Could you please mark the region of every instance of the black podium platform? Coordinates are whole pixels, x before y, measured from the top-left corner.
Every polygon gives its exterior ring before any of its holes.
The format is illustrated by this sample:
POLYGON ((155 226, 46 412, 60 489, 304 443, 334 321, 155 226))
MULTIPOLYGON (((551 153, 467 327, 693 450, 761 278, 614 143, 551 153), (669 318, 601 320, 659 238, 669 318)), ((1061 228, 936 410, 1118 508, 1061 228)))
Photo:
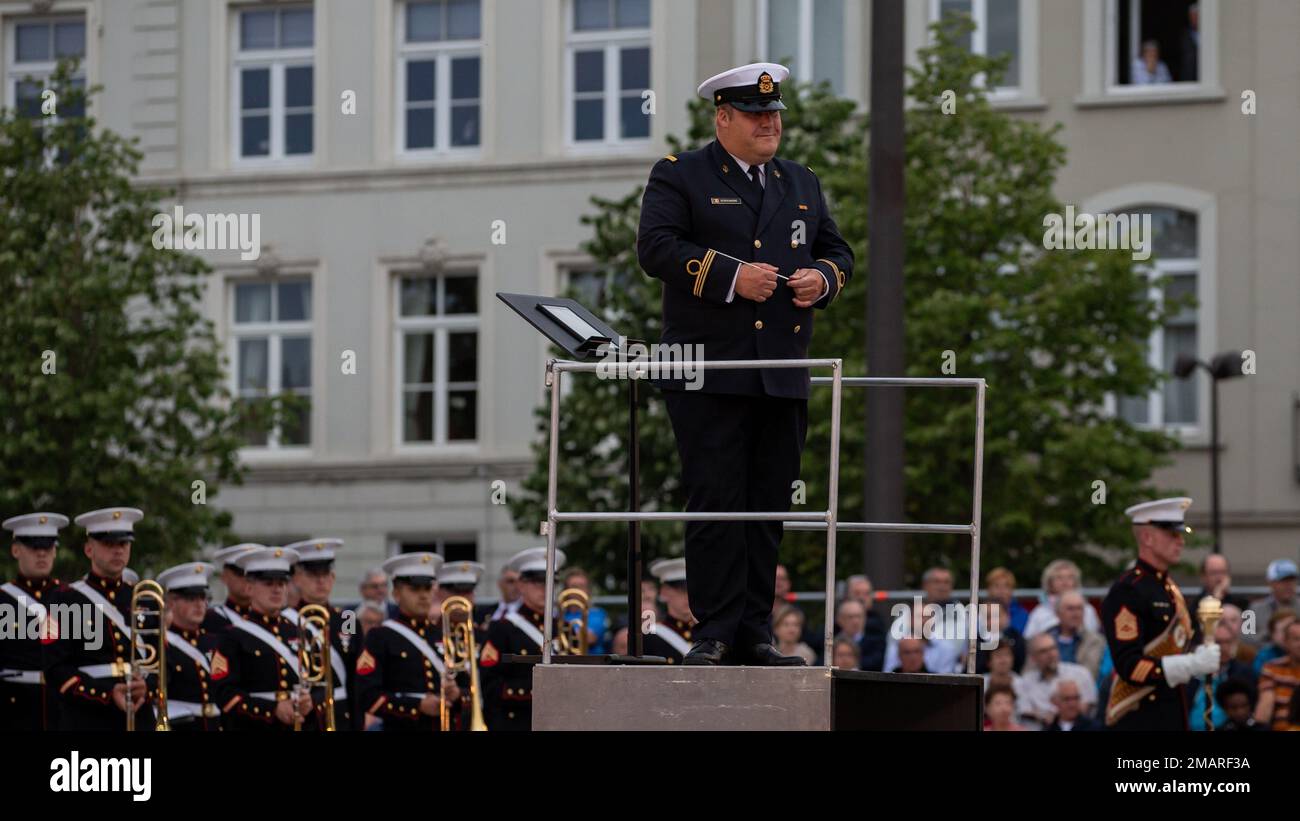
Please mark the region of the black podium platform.
POLYGON ((647 731, 718 730, 978 730, 982 727, 983 683, 982 676, 886 674, 815 667, 789 668, 758 667, 539 665, 533 669, 533 730, 642 730, 647 731))

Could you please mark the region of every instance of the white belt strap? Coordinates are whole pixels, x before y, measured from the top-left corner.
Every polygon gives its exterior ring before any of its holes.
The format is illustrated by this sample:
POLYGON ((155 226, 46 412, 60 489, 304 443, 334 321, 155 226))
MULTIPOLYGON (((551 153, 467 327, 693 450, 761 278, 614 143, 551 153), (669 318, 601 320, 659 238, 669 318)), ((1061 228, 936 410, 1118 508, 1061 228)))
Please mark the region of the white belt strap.
POLYGON ((427 658, 442 677, 446 672, 445 664, 425 639, 422 638, 408 627, 393 619, 383 621, 382 626, 389 628, 406 638, 416 649, 427 658))
POLYGON ((80 672, 90 679, 97 679, 110 678, 114 677, 114 664, 97 664, 85 666, 78 668, 80 672))
POLYGON ((0 683, 30 684, 34 685, 43 683, 43 678, 42 671, 38 670, 30 670, 0 669, 0 683))

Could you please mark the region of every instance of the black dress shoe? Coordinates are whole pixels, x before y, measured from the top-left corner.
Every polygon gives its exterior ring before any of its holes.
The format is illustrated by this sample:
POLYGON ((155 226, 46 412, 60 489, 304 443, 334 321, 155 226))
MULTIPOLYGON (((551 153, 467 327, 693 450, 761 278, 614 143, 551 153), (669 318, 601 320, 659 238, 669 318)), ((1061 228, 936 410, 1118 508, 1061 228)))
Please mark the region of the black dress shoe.
POLYGON ((765 642, 749 646, 743 663, 760 666, 807 666, 806 660, 802 657, 781 654, 773 644, 765 642))
POLYGON ((729 654, 729 648, 723 643, 714 639, 703 639, 695 642, 683 660, 683 665, 721 665, 729 654))

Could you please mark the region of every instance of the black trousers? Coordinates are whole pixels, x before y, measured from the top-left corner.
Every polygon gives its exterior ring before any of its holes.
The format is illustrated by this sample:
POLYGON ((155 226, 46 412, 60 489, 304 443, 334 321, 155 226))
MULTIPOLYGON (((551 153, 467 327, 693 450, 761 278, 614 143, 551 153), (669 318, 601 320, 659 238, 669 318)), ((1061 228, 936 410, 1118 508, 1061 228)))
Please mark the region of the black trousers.
MULTIPOLYGON (((789 511, 807 431, 807 400, 664 390, 663 394, 677 441, 688 512, 789 511)), ((689 605, 700 626, 693 631, 695 640, 714 639, 737 648, 772 640, 770 621, 775 594, 775 574, 783 528, 780 522, 688 522, 685 549, 689 605)))

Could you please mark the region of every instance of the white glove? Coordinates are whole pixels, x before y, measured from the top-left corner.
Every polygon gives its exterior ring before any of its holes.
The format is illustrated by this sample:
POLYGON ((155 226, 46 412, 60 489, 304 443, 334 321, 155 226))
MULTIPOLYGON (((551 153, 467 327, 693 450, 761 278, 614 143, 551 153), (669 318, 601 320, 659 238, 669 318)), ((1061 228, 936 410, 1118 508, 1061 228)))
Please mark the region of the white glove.
POLYGON ((1186 683, 1196 676, 1206 676, 1216 674, 1219 668, 1221 652, 1218 643, 1200 646, 1192 653, 1166 656, 1159 660, 1163 668, 1166 682, 1171 686, 1179 686, 1186 683))

